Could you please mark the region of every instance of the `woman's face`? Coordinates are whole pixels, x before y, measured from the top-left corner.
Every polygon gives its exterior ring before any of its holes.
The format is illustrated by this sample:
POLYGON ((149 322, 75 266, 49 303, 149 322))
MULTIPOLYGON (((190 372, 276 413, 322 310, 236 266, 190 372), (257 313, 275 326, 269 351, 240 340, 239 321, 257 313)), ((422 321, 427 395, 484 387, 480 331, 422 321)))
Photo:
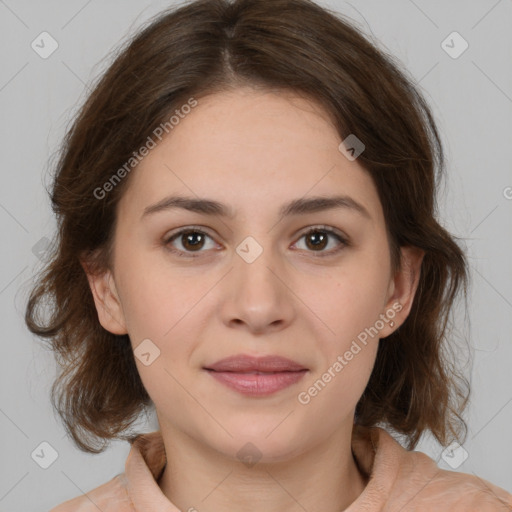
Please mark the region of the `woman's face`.
MULTIPOLYGON (((204 97, 132 171, 130 186, 119 204, 113 271, 94 281, 96 305, 102 325, 112 333, 129 334, 141 379, 155 405, 161 427, 175 429, 231 457, 250 440, 267 460, 277 460, 301 453, 353 421, 354 410, 371 374, 380 338, 388 336, 406 317, 417 282, 392 273, 383 212, 373 181, 356 160, 350 160, 339 150, 340 138, 320 107, 297 97, 248 89, 204 97), (276 355, 291 359, 307 369, 294 384, 266 394, 248 394, 229 387, 205 369, 220 359, 239 354, 254 356, 276 355), (170 195, 219 202, 232 216, 193 211, 178 207, 143 213, 170 195), (317 210, 306 207, 312 198, 348 197, 345 206, 317 210), (306 206, 282 216, 281 208, 302 200, 306 206), (183 228, 203 233, 187 233, 168 239, 183 228)), ((270 381, 273 377, 238 375, 239 379, 270 381)), ((413 267, 421 262, 410 258, 413 267)))

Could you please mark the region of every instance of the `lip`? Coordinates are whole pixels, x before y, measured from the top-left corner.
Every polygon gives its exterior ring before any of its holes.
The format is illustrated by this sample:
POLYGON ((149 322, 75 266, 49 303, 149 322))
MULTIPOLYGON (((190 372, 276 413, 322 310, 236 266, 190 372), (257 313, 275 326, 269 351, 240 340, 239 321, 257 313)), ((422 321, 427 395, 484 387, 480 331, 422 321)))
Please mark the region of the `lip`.
POLYGON ((290 359, 279 356, 271 355, 256 357, 244 354, 240 354, 222 359, 210 365, 203 367, 206 369, 221 372, 287 372, 307 370, 305 367, 290 359))
POLYGON ((248 373, 226 372, 218 372, 211 370, 206 371, 216 380, 230 388, 242 394, 250 396, 267 396, 286 388, 296 383, 303 378, 308 370, 270 373, 248 373))
POLYGON ((309 370, 296 362, 279 356, 271 356, 255 357, 242 354, 226 358, 204 368, 216 380, 230 388, 242 394, 252 396, 267 396, 292 385, 300 381, 309 370))

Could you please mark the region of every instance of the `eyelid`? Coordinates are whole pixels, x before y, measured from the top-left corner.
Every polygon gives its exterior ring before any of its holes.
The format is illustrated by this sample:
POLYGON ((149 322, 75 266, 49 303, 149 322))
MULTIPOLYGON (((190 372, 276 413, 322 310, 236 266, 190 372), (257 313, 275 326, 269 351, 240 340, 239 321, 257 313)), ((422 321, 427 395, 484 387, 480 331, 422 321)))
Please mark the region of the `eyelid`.
POLYGON ((301 237, 311 232, 318 231, 324 231, 330 233, 328 234, 333 234, 341 238, 345 243, 349 244, 349 239, 348 235, 346 235, 340 230, 332 226, 319 224, 320 225, 313 225, 309 227, 304 231, 300 231, 300 235, 301 237))

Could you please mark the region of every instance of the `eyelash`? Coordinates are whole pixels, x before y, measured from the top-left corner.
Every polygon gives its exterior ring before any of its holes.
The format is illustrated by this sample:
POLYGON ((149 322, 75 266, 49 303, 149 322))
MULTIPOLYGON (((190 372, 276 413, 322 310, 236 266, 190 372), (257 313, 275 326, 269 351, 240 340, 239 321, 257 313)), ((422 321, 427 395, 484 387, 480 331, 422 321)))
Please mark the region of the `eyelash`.
MULTIPOLYGON (((164 240, 164 245, 166 249, 180 257, 185 257, 194 258, 199 257, 201 252, 206 252, 201 250, 196 252, 196 254, 192 251, 182 251, 171 247, 170 243, 185 233, 197 233, 212 238, 208 233, 198 228, 191 226, 173 233, 164 240)), ((325 251, 320 251, 320 254, 314 254, 314 257, 327 257, 332 256, 341 251, 344 247, 348 247, 350 244, 347 239, 342 236, 335 231, 326 226, 314 226, 300 236, 299 240, 306 236, 317 232, 324 233, 337 239, 342 245, 336 249, 322 253, 325 251)), ((314 253, 318 251, 306 251, 314 253)))

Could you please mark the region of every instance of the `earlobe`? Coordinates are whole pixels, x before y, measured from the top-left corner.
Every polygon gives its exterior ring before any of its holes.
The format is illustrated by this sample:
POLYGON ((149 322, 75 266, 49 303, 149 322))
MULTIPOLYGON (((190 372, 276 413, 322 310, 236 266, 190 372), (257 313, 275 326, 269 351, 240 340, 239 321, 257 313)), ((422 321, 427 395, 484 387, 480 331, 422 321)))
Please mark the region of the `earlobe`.
POLYGON ((81 261, 81 264, 85 271, 94 300, 100 323, 106 330, 114 334, 120 335, 127 334, 123 310, 111 271, 107 270, 100 274, 90 272, 87 264, 81 261))

